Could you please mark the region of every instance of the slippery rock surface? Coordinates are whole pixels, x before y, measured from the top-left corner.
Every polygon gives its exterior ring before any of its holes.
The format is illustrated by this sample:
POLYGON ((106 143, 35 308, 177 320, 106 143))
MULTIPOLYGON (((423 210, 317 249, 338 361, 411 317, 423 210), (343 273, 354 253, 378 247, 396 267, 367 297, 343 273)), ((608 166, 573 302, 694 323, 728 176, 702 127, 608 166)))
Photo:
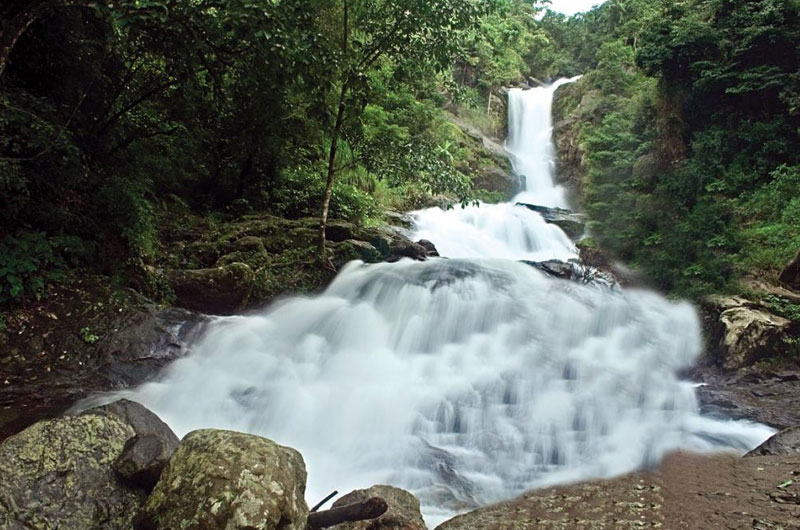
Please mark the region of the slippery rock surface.
POLYGON ((800 455, 800 426, 795 426, 781 431, 777 433, 755 449, 749 452, 746 456, 794 455, 800 455))
POLYGON ((186 354, 190 345, 204 328, 205 318, 189 311, 177 309, 161 309, 130 290, 114 291, 99 278, 90 276, 80 280, 50 288, 46 298, 32 306, 12 309, 6 312, 7 332, 0 335, 0 351, 6 352, 0 361, 0 440, 23 429, 40 419, 53 417, 65 411, 77 401, 94 392, 113 390, 140 384, 158 372, 170 362, 186 354))
POLYGON ((298 452, 257 436, 221 430, 208 429, 191 432, 181 441, 149 498, 136 527, 140 529, 167 530, 190 528, 194 530, 304 530, 309 511, 304 498, 306 475, 303 459, 298 452))
POLYGON ((40 422, 9 438, 0 447, 0 528, 11 530, 21 529, 100 530, 130 529, 135 515, 144 501, 144 492, 126 487, 120 482, 111 467, 122 451, 126 441, 134 435, 134 429, 115 415, 86 414, 78 416, 69 416, 40 422))
POLYGON ((731 373, 706 368, 697 370, 691 375, 696 380, 704 381, 696 391, 701 410, 704 414, 729 419, 744 419, 766 424, 778 429, 784 429, 800 424, 800 372, 795 371, 773 372, 763 369, 751 368, 731 373))
POLYGON ((568 236, 574 239, 579 237, 584 233, 586 221, 584 214, 575 213, 570 210, 559 208, 555 208, 529 204, 525 203, 517 203, 516 206, 524 207, 535 212, 539 213, 546 222, 557 226, 563 230, 568 236))
POLYGON ((704 309, 710 320, 711 334, 709 346, 717 364, 728 370, 734 370, 749 366, 765 358, 773 356, 781 350, 787 333, 791 327, 791 321, 771 313, 766 308, 739 296, 712 296, 707 298, 704 309))
POLYGON ((579 260, 572 260, 565 262, 558 260, 549 260, 544 262, 526 261, 522 261, 525 263, 552 277, 573 281, 586 284, 600 285, 612 288, 618 287, 618 282, 612 273, 582 264, 579 260))
POLYGON ((341 497, 332 506, 337 507, 365 501, 374 497, 379 497, 387 501, 388 509, 384 514, 376 519, 341 524, 336 526, 336 530, 427 530, 420 511, 420 504, 417 498, 409 492, 392 486, 382 485, 377 485, 366 489, 356 490, 341 497))

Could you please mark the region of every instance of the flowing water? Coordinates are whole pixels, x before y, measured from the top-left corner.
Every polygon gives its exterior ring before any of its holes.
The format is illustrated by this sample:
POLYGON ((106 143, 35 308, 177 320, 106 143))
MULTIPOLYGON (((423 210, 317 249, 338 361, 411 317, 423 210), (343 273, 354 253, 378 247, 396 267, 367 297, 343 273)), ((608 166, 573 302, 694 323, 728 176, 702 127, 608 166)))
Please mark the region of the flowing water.
POLYGON ((421 499, 429 524, 470 507, 510 497, 537 486, 618 474, 656 463, 666 452, 678 449, 746 451, 764 440, 773 431, 761 425, 700 417, 692 384, 679 380, 678 371, 691 365, 701 349, 701 333, 696 312, 688 303, 673 303, 650 291, 613 289, 553 279, 516 260, 570 259, 577 255, 572 242, 556 227, 545 223, 537 213, 512 205, 517 201, 566 207, 564 191, 554 185, 550 111, 554 87, 511 91, 508 147, 516 172, 525 178, 528 188, 510 203, 446 211, 434 209, 416 212, 417 237, 432 240, 447 259, 367 265, 356 262, 347 265, 324 293, 316 297, 287 299, 258 314, 217 319, 189 356, 172 364, 159 380, 122 394, 153 409, 181 435, 195 428, 220 427, 258 434, 301 450, 309 471, 308 500, 314 503, 328 493, 387 482, 414 491, 421 499))

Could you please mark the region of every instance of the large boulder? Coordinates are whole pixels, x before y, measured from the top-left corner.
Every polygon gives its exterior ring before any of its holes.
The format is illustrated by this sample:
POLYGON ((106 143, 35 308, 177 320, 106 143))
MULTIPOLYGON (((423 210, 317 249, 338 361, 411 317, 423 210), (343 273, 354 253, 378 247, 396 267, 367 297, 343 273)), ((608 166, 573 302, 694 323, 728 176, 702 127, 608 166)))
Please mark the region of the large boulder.
POLYGON ((748 453, 744 456, 763 456, 786 455, 800 455, 800 426, 794 426, 778 432, 759 446, 748 453))
POLYGON ((379 497, 385 500, 388 506, 387 511, 381 516, 375 519, 341 524, 336 526, 337 530, 427 530, 421 514, 419 500, 411 493, 402 489, 385 485, 376 485, 367 489, 355 490, 341 497, 333 504, 333 508, 366 501, 374 497, 379 497))
POLYGON ((246 263, 231 263, 223 266, 205 269, 181 270, 172 270, 167 273, 167 279, 175 294, 177 304, 184 308, 204 313, 219 314, 232 314, 242 310, 246 307, 255 282, 255 275, 253 271, 246 263))
POLYGON ((149 498, 136 527, 140 529, 167 530, 186 528, 197 530, 304 530, 309 512, 304 498, 306 475, 303 459, 298 452, 257 436, 229 431, 208 429, 191 432, 181 441, 149 498))
POLYGON ((728 370, 737 370, 779 353, 784 346, 786 337, 791 327, 791 322, 787 319, 773 314, 762 306, 739 296, 722 296, 717 295, 706 298, 704 308, 707 316, 711 321, 711 350, 715 363, 728 370))
POLYGON ((127 440, 136 434, 132 427, 115 415, 86 414, 78 416, 69 416, 37 423, 4 441, 0 449, 0 528, 11 530, 59 529, 64 530, 130 530, 136 514, 145 500, 145 492, 123 485, 112 469, 112 463, 119 457, 127 440))
POLYGON ((782 271, 779 276, 780 281, 789 287, 796 290, 800 290, 800 250, 798 253, 782 271))
POLYGON ((122 480, 134 487, 140 487, 148 491, 153 489, 172 454, 178 446, 179 440, 173 431, 153 412, 138 403, 123 399, 110 404, 88 410, 83 414, 91 414, 117 417, 133 428, 135 435, 127 441, 119 457, 114 461, 113 468, 122 480))

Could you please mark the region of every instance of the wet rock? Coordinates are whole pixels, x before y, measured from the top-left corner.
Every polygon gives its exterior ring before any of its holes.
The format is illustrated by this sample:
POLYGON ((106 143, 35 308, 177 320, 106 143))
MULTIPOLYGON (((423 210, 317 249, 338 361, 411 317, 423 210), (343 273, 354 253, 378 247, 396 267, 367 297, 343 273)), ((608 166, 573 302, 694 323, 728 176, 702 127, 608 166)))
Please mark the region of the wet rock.
POLYGON ((710 332, 710 352, 714 363, 728 370, 734 370, 749 366, 761 360, 778 354, 785 345, 785 339, 791 327, 791 321, 773 314, 759 304, 738 296, 717 296, 706 298, 703 307, 710 332))
POLYGON ((425 239, 421 239, 416 243, 426 249, 428 257, 438 257, 439 255, 438 251, 435 246, 431 241, 425 239))
POLYGON ((308 509, 304 497, 306 477, 304 462, 298 452, 257 436, 228 431, 208 429, 191 432, 181 441, 151 495, 136 525, 137 529, 150 529, 169 530, 178 528, 244 530, 305 530, 308 509))
POLYGON ((366 489, 356 490, 341 497, 332 506, 337 507, 365 501, 374 497, 381 497, 387 502, 388 508, 385 514, 376 519, 342 524, 336 526, 337 530, 427 530, 420 511, 420 503, 414 495, 402 489, 391 486, 377 485, 366 489))
POLYGON ((763 423, 778 429, 784 429, 800 424, 800 372, 772 372, 754 367, 732 373, 720 372, 718 368, 706 368, 697 369, 689 376, 704 383, 696 391, 702 414, 728 419, 744 419, 763 423))
POLYGON ((175 270, 167 272, 167 279, 176 296, 176 303, 180 306, 190 310, 213 314, 232 314, 245 308, 254 286, 255 274, 249 266, 243 263, 232 263, 224 266, 206 269, 182 270, 175 270))
POLYGON ((352 239, 330 244, 333 254, 333 264, 337 269, 349 262, 355 260, 360 260, 366 263, 374 263, 381 260, 381 253, 371 244, 365 241, 355 240, 352 239))
POLYGON ((574 239, 579 237, 585 232, 585 216, 582 214, 574 213, 570 210, 559 208, 553 208, 542 206, 523 203, 517 203, 516 206, 520 206, 539 213, 546 222, 557 226, 563 230, 565 234, 574 239))
POLYGON ((542 262, 527 261, 523 259, 523 262, 552 277, 567 280, 588 284, 601 285, 612 288, 616 287, 618 283, 614 275, 606 271, 583 265, 577 260, 571 260, 568 262, 563 262, 559 260, 550 260, 542 262))
POLYGON ((135 515, 146 498, 144 492, 126 487, 120 482, 112 469, 112 464, 120 455, 126 441, 134 435, 133 428, 115 415, 86 414, 42 421, 7 439, 0 448, 0 528, 11 530, 21 529, 101 530, 130 529, 135 515))
POLYGON ((24 326, 10 327, 11 332, 0 338, 0 350, 14 352, 2 369, 5 383, 0 394, 0 410, 14 414, 0 415, 0 440, 23 429, 39 419, 50 418, 62 413, 79 400, 94 392, 119 389, 139 384, 151 377, 172 361, 185 355, 189 346, 204 328, 205 317, 179 308, 163 310, 125 291, 115 298, 91 280, 92 293, 86 293, 74 286, 66 292, 54 292, 44 301, 41 309, 25 320, 24 326), (98 337, 96 342, 85 342, 78 331, 85 325, 98 337))
POLYGON ((793 259, 783 270, 780 274, 779 277, 780 282, 795 290, 800 290, 800 250, 797 255, 793 259))
POLYGON ((784 455, 796 455, 800 454, 800 426, 795 426, 778 432, 758 447, 749 452, 746 456, 761 456, 784 455))

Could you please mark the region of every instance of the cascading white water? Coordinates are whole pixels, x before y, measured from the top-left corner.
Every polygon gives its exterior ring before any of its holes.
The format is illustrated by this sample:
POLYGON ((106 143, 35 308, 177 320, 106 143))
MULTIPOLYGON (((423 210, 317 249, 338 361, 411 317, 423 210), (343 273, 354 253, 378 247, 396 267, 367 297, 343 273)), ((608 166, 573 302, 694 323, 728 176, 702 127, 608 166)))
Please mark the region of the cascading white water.
POLYGON ((554 186, 553 179, 555 160, 555 150, 552 140, 552 105, 554 92, 562 85, 576 81, 579 77, 569 79, 562 79, 549 86, 526 90, 514 89, 509 92, 508 106, 509 122, 508 137, 506 148, 510 155, 515 172, 524 179, 526 189, 515 199, 521 202, 553 207, 568 207, 565 190, 560 186, 554 186))
MULTIPOLYGON (((707 419, 699 416, 692 386, 675 375, 699 355, 701 343, 697 314, 688 303, 672 303, 655 293, 634 290, 622 291, 552 279, 529 266, 511 259, 573 258, 574 248, 566 235, 529 210, 506 204, 466 209, 417 211, 418 236, 432 240, 449 259, 372 265, 351 262, 320 297, 287 299, 256 315, 216 319, 190 356, 173 363, 159 380, 122 394, 153 409, 181 435, 201 427, 227 428, 259 434, 301 450, 309 471, 308 499, 315 502, 329 492, 389 482, 419 494, 429 523, 469 507, 513 496, 531 487, 626 472, 655 462, 669 450, 750 449, 773 432, 762 425, 707 419)), ((509 142, 518 171, 525 171, 535 201, 558 205, 547 149, 537 143, 550 143, 548 112, 553 89, 512 95, 511 120, 523 134, 509 142)))

